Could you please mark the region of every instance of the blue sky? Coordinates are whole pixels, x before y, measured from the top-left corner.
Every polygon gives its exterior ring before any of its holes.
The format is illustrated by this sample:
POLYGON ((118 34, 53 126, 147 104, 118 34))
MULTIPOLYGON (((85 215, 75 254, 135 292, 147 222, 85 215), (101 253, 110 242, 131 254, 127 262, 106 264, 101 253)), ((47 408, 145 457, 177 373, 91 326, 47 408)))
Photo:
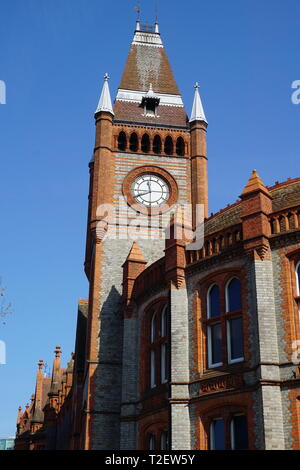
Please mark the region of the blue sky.
MULTIPOLYGON (((1 2, 0 59, 0 79, 5 81, 7 89, 7 104, 0 105, 1 215, 0 275, 14 310, 4 325, 0 324, 0 339, 7 344, 7 365, 0 365, 0 436, 14 435, 17 406, 26 404, 33 392, 37 362, 41 358, 51 365, 55 345, 62 345, 64 365, 74 348, 77 300, 87 296, 87 283, 83 272, 88 188, 88 162, 92 154, 94 139, 94 113, 100 94, 104 73, 109 71, 111 94, 115 96, 132 37, 135 23, 134 1, 70 0, 5 0, 1 2)), ((292 81, 299 79, 300 5, 297 0, 212 0, 208 2, 159 0, 160 31, 188 113, 191 109, 194 82, 199 80, 202 99, 209 123, 208 138, 210 211, 215 212, 238 198, 252 171, 255 167, 267 185, 299 175, 299 139, 300 107, 291 103, 292 81)), ((142 0, 142 21, 154 21, 155 0, 142 0)))

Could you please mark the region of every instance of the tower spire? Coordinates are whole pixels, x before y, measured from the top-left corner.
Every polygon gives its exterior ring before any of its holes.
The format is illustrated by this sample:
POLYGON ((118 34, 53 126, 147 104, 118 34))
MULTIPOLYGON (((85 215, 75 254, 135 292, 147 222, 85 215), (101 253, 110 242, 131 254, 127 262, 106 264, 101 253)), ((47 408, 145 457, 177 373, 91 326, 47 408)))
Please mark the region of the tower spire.
POLYGON ((190 120, 190 122, 197 121, 203 121, 207 123, 206 117, 204 111, 199 92, 199 85, 197 81, 194 86, 195 89, 194 98, 191 115, 190 120))
POLYGON ((105 73, 104 78, 104 82, 99 102, 96 110, 95 113, 96 114, 100 112, 108 112, 114 115, 109 88, 108 81, 110 77, 109 77, 108 73, 105 73))

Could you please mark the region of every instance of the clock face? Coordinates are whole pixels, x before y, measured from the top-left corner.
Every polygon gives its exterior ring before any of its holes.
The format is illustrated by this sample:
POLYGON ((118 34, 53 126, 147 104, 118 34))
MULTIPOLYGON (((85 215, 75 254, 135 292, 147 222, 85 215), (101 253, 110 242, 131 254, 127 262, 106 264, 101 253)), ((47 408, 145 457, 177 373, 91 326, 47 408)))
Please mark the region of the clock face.
POLYGON ((168 185, 166 181, 162 178, 154 174, 142 174, 135 179, 132 185, 132 196, 136 202, 150 208, 160 206, 167 203, 170 194, 168 185))

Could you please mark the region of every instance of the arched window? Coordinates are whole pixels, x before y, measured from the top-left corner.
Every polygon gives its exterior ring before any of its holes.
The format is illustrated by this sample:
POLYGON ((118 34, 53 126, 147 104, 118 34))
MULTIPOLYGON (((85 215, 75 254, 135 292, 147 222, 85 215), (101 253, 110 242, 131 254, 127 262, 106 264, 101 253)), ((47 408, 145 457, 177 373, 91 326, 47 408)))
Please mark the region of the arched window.
POLYGON ((167 382, 168 378, 168 365, 167 344, 167 306, 165 306, 162 311, 161 316, 161 325, 160 332, 161 344, 160 348, 161 354, 160 353, 161 359, 160 363, 161 373, 161 383, 163 383, 167 382))
POLYGON ((159 135, 155 135, 153 142, 153 152, 156 154, 160 154, 161 152, 162 146, 161 139, 159 135))
POLYGON ((214 284, 209 288, 207 302, 208 300, 208 317, 211 318, 218 317, 220 314, 220 291, 218 285, 214 284))
POLYGON ((119 134, 118 139, 118 149, 122 151, 125 151, 127 146, 127 140, 125 132, 121 131, 119 134))
POLYGON ((300 296, 300 261, 299 261, 296 266, 296 283, 297 295, 300 296))
POLYGON ((184 156, 185 150, 185 145, 184 141, 182 137, 178 137, 176 143, 176 154, 179 156, 184 156))
POLYGON ((144 353, 148 360, 148 364, 146 368, 147 374, 144 380, 145 386, 151 389, 167 382, 169 374, 168 359, 168 308, 165 302, 161 300, 156 303, 147 316, 146 324, 147 332, 147 339, 143 345, 144 353))
POLYGON ((173 153, 173 141, 171 137, 169 136, 167 136, 165 140, 164 148, 164 152, 168 155, 172 155, 173 153))
POLYGON ((137 152, 138 150, 138 138, 136 133, 132 133, 130 137, 130 151, 133 152, 137 152))
POLYGON ((150 151, 150 140, 148 134, 144 134, 142 138, 141 145, 142 152, 147 153, 150 151))
POLYGON ((244 357, 243 317, 242 312, 241 283, 237 277, 232 277, 224 287, 224 293, 222 288, 222 298, 220 286, 215 283, 210 286, 207 292, 207 317, 206 322, 207 330, 207 351, 208 367, 211 368, 243 361, 244 357), (221 298, 226 300, 221 302, 221 298))
POLYGON ((241 287, 240 280, 236 278, 232 278, 228 283, 226 287, 226 310, 227 312, 231 312, 236 311, 241 309, 241 287))

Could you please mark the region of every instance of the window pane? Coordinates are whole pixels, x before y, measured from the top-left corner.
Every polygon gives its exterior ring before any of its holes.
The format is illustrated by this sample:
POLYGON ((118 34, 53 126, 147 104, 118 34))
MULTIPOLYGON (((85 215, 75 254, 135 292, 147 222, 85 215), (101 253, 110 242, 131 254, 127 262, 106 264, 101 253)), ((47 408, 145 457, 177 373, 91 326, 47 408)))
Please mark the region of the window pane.
POLYGON ((154 435, 150 435, 149 438, 149 450, 155 450, 155 437, 154 435))
POLYGON ((229 337, 230 345, 229 343, 230 360, 233 360, 238 359, 243 357, 243 341, 242 322, 242 318, 240 317, 229 320, 229 337))
POLYGON ((154 388, 156 385, 156 364, 155 355, 155 351, 152 350, 150 353, 150 384, 151 388, 154 388))
POLYGON ((241 308, 241 287, 240 282, 237 278, 233 278, 229 283, 227 287, 227 312, 231 312, 242 309, 241 308))
POLYGON ((213 325, 209 327, 210 329, 210 339, 211 345, 210 358, 210 362, 213 364, 221 363, 222 361, 222 351, 221 330, 221 323, 218 323, 213 325))
POLYGON ((236 415, 238 416, 234 416, 231 422, 232 442, 232 449, 236 450, 247 449, 248 449, 248 439, 247 424, 247 420, 245 415, 236 415))
POLYGON ((161 443, 160 450, 167 450, 168 448, 168 435, 167 431, 163 431, 161 435, 161 443))
POLYGON ((161 317, 161 336, 163 337, 167 335, 167 306, 165 306, 162 312, 161 317))
POLYGON ((164 383, 167 381, 167 346, 166 344, 162 344, 161 347, 161 382, 164 383))
POLYGON ((220 298, 219 287, 215 284, 210 290, 208 296, 208 310, 209 318, 211 318, 216 317, 220 315, 220 298))
POLYGON ((225 448, 225 431, 224 420, 222 419, 214 419, 211 425, 211 437, 210 448, 213 450, 224 450, 225 448))
POLYGON ((151 343, 153 343, 155 341, 156 337, 156 314, 154 314, 151 320, 151 343))

